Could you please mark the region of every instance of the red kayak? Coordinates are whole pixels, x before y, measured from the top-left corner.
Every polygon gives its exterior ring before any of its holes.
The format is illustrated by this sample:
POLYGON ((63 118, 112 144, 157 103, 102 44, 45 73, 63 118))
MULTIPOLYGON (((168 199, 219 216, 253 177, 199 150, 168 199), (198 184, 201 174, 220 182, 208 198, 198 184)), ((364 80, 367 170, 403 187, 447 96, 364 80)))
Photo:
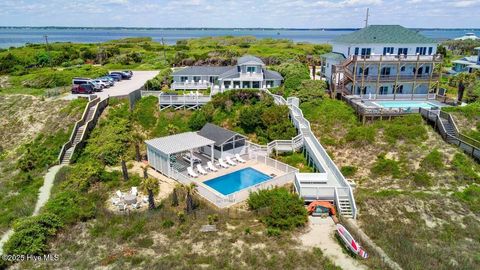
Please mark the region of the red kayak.
POLYGON ((365 259, 368 258, 368 255, 355 240, 352 236, 344 226, 340 224, 337 224, 337 232, 340 237, 347 247, 354 253, 365 259))

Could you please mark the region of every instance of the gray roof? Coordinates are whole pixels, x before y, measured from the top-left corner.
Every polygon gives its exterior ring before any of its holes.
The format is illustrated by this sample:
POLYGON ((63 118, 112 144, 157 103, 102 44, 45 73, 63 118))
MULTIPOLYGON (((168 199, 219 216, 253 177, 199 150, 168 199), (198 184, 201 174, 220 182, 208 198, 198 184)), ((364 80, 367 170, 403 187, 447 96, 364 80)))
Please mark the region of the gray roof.
POLYGON ((230 139, 236 135, 243 137, 245 136, 227 129, 225 129, 216 125, 210 123, 206 123, 198 133, 200 135, 211 140, 215 141, 215 146, 220 146, 230 139))
POLYGON ((280 73, 279 73, 275 71, 264 69, 264 75, 266 80, 283 80, 283 78, 280 73))
POLYGON ((467 56, 465 57, 464 57, 460 59, 452 61, 454 63, 462 64, 466 65, 473 64, 477 62, 477 57, 475 56, 467 56))
POLYGON ((209 139, 199 135, 195 132, 186 132, 178 134, 149 140, 145 141, 146 144, 154 148, 163 153, 167 154, 171 154, 183 152, 192 149, 199 148, 204 146, 213 145, 215 142, 209 139))
POLYGON ((191 76, 198 75, 200 76, 213 75, 213 76, 222 74, 229 70, 233 69, 236 67, 228 66, 219 66, 221 67, 213 66, 190 66, 192 67, 187 67, 180 70, 175 71, 172 75, 175 76, 191 76))
POLYGON ((364 28, 352 33, 340 36, 334 39, 334 42, 340 43, 355 44, 369 44, 373 43, 394 44, 423 44, 430 43, 435 44, 435 41, 424 36, 411 29, 408 29, 399 25, 371 25, 365 28, 364 28))
POLYGON ((330 52, 320 55, 320 56, 327 59, 330 59, 338 61, 342 61, 346 59, 346 58, 342 53, 330 52))
POLYGON ((229 78, 230 79, 234 78, 238 78, 240 77, 240 73, 238 72, 237 67, 235 67, 225 72, 220 75, 219 74, 219 79, 225 79, 229 78))
POLYGON ((264 65, 264 63, 260 58, 250 55, 245 55, 237 59, 237 64, 240 65, 251 62, 254 62, 259 64, 264 65))

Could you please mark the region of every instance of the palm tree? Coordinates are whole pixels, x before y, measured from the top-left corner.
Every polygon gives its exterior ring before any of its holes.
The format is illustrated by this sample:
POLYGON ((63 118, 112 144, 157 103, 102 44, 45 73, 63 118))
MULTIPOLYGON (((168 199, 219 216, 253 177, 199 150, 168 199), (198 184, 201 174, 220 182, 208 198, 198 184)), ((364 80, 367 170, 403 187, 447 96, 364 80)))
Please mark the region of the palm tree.
POLYGON ((192 196, 195 191, 196 191, 196 187, 195 183, 191 183, 190 185, 185 186, 186 192, 186 210, 187 214, 189 214, 193 211, 194 207, 193 197, 192 196))
POLYGON ((463 99, 466 88, 469 94, 471 92, 476 79, 476 75, 475 74, 465 73, 461 73, 456 76, 455 80, 457 84, 458 90, 458 100, 460 103, 463 99))
POLYGON ((121 165, 122 173, 124 180, 127 181, 129 179, 128 172, 126 164, 125 157, 122 157, 121 161, 121 165))
POLYGON ((168 124, 167 126, 167 130, 169 135, 173 135, 177 133, 178 133, 179 129, 178 127, 172 124, 168 124))
POLYGON ((138 162, 141 161, 140 144, 142 144, 144 140, 144 136, 141 133, 137 132, 133 132, 131 135, 131 142, 134 144, 136 161, 138 162))
POLYGON ((148 178, 148 167, 149 166, 146 165, 142 166, 143 174, 143 178, 146 179, 148 178))
POLYGON ((176 184, 173 190, 172 199, 172 206, 176 207, 177 206, 179 205, 178 199, 178 195, 177 192, 182 186, 180 184, 176 184))
POLYGON ((149 210, 150 209, 155 209, 154 194, 158 192, 159 190, 159 185, 158 180, 154 178, 149 177, 145 179, 144 179, 141 184, 142 189, 148 193, 149 210))

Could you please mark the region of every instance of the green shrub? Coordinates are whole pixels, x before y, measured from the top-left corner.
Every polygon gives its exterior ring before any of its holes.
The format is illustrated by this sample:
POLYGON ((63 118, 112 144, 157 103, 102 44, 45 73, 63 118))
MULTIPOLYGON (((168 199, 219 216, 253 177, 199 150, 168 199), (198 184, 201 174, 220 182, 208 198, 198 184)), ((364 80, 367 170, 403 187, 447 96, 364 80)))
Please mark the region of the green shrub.
POLYGON ((452 167, 452 168, 455 172, 455 178, 462 181, 472 183, 476 183, 480 181, 480 177, 475 168, 477 168, 479 164, 475 164, 474 161, 462 153, 456 153, 453 158, 451 163, 452 167))
POLYGON ((413 173, 412 175, 413 181, 416 184, 414 185, 428 187, 433 185, 433 180, 431 176, 425 171, 421 170, 417 170, 419 171, 413 173))
POLYGON ((454 196, 466 203, 470 208, 473 212, 479 213, 480 211, 480 186, 476 185, 470 185, 465 189, 461 192, 458 192, 454 193, 454 196))
POLYGON ((164 220, 163 220, 161 224, 162 228, 170 228, 174 226, 174 222, 172 220, 168 219, 164 220))
POLYGON ((374 143, 376 134, 376 129, 372 126, 357 126, 359 127, 354 127, 349 130, 346 135, 345 138, 347 142, 351 142, 354 147, 359 147, 370 144, 374 143))
POLYGON ((281 230, 277 228, 272 228, 270 227, 266 229, 266 234, 271 237, 280 236, 281 234, 281 230))
POLYGON ((14 225, 14 233, 4 246, 4 254, 28 255, 26 254, 35 255, 40 255, 46 253, 48 250, 48 241, 63 225, 59 217, 53 214, 42 214, 40 215, 19 220, 14 225))
POLYGON ((299 195, 290 193, 286 188, 275 188, 267 190, 260 190, 250 194, 247 202, 250 209, 255 210, 260 214, 260 219, 269 227, 285 230, 289 230, 298 227, 303 226, 307 221, 308 216, 302 199, 297 196, 299 195))
POLYGON ((429 171, 435 171, 442 170, 444 167, 444 159, 443 155, 438 149, 434 149, 421 161, 420 166, 422 168, 429 171))
POLYGON ((152 129, 156 125, 157 119, 156 115, 158 111, 158 101, 157 97, 149 96, 142 99, 136 102, 135 107, 133 113, 133 119, 138 123, 146 130, 152 129))
POLYGON ((46 212, 54 214, 59 217, 62 222, 66 224, 69 223, 74 223, 78 221, 85 221, 94 217, 95 217, 95 205, 91 197, 87 194, 81 194, 76 190, 66 190, 55 194, 47 203, 45 206, 45 210, 46 212))
POLYGON ((346 177, 351 177, 355 175, 358 170, 358 168, 354 166, 342 166, 341 169, 340 168, 342 174, 346 177))
POLYGON ((408 115, 403 117, 399 117, 387 122, 387 121, 382 122, 384 129, 384 134, 388 142, 395 143, 401 139, 407 143, 414 143, 421 142, 427 139, 427 131, 423 123, 421 116, 417 114, 412 115, 408 115))
POLYGON ((386 176, 390 175, 394 178, 399 178, 401 174, 400 169, 399 163, 397 161, 386 158, 385 155, 379 155, 376 161, 371 169, 372 174, 376 176, 386 176))
POLYGON ((199 130, 208 122, 209 122, 206 114, 205 111, 201 110, 196 110, 192 115, 189 120, 189 125, 190 129, 195 130, 199 130))

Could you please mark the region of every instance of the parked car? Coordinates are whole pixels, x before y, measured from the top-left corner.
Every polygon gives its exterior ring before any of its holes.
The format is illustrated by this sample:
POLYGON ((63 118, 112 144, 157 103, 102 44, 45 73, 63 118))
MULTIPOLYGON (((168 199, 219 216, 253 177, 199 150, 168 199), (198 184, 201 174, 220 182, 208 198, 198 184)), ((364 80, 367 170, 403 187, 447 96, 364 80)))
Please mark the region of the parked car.
POLYGON ((121 71, 128 74, 132 77, 133 76, 133 72, 129 70, 124 70, 126 71, 121 71))
POLYGON ((93 85, 94 89, 94 91, 99 92, 101 92, 102 91, 104 87, 103 85, 92 80, 90 83, 93 85))
POLYGON ((110 72, 110 74, 117 74, 121 76, 123 80, 124 79, 129 79, 133 76, 131 74, 123 72, 117 71, 113 71, 115 72, 110 72))
POLYGON ((94 93, 94 88, 92 84, 75 84, 72 86, 71 93, 74 94, 90 94, 94 93))
POLYGON ((117 80, 117 82, 122 80, 122 76, 119 74, 108 74, 110 75, 106 75, 111 78, 113 78, 116 82, 117 80))
POLYGON ((111 77, 99 77, 101 78, 97 78, 107 83, 111 86, 114 86, 115 82, 115 80, 111 77))
POLYGON ((98 91, 96 92, 102 91, 103 87, 104 88, 101 84, 97 83, 93 80, 89 78, 82 78, 76 77, 78 78, 73 78, 72 83, 73 85, 90 84, 93 86, 94 91, 98 91))
POLYGON ((106 82, 100 79, 95 79, 94 82, 101 85, 103 89, 108 88, 110 87, 110 83, 108 82, 106 82))

